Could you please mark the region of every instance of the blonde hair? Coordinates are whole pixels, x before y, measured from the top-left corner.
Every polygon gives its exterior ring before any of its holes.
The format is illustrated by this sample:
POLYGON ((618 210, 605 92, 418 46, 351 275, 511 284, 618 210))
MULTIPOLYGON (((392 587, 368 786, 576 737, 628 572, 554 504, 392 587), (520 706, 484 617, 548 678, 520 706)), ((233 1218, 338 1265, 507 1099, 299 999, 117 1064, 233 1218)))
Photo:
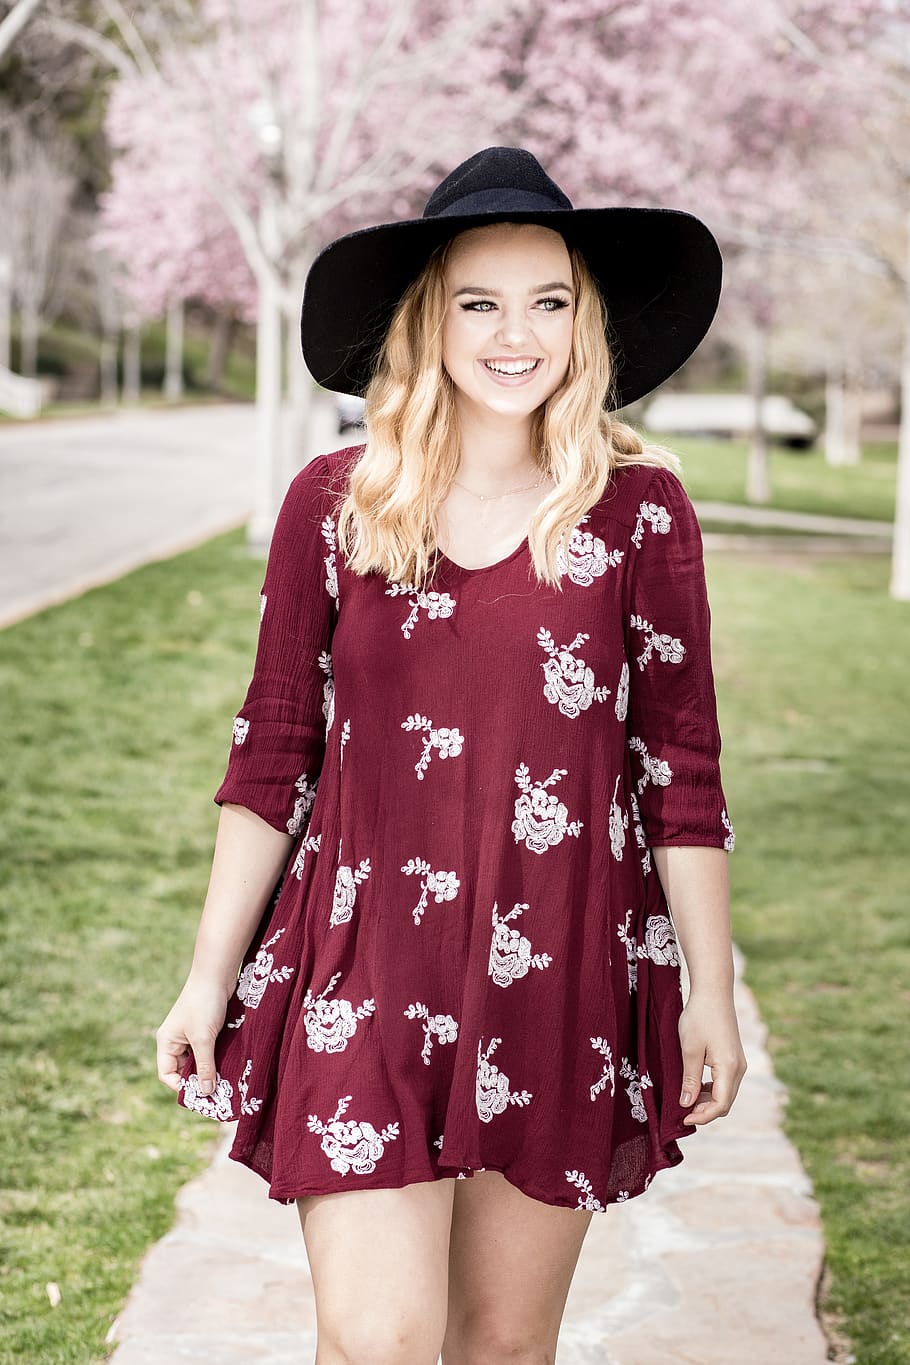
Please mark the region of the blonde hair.
MULTIPOLYGON (((460 446, 453 383, 442 360, 442 328, 447 306, 445 268, 454 237, 436 249, 398 303, 384 339, 365 397, 366 442, 362 453, 351 468, 347 493, 338 507, 337 532, 347 567, 356 573, 382 572, 390 580, 421 586, 435 565, 437 509, 449 490, 460 463, 460 446)), ((606 335, 607 317, 603 297, 580 251, 568 245, 576 303, 569 365, 563 383, 534 414, 532 448, 535 462, 556 485, 535 510, 529 526, 529 548, 537 578, 561 589, 558 548, 583 516, 602 496, 614 468, 635 463, 681 470, 679 457, 660 446, 645 446, 632 426, 612 418, 603 401, 611 398, 614 367, 606 335)))

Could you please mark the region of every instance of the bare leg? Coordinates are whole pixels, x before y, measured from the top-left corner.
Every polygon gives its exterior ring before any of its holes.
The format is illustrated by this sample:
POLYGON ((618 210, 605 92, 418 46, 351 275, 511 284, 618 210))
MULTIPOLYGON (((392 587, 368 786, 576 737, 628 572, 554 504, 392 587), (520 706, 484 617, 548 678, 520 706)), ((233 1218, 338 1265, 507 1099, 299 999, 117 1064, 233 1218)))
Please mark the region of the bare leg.
POLYGON ((314 1285, 317 1317, 317 1365, 437 1365, 446 1322, 449 1239, 455 1178, 411 1184, 399 1189, 350 1190, 296 1200, 314 1285))
POLYGON ((553 1365, 560 1324, 575 1267, 592 1215, 590 1211, 552 1206, 524 1195, 499 1172, 487 1171, 456 1183, 450 1244, 448 1321, 442 1350, 443 1365, 553 1365))

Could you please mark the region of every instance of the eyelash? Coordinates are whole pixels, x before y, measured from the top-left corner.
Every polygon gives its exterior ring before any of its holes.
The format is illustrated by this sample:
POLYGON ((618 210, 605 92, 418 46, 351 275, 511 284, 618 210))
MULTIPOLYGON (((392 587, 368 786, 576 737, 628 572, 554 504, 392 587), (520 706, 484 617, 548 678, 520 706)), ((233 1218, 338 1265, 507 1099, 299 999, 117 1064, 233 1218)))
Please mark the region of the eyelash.
MULTIPOLYGON (((569 306, 567 300, 560 298, 547 296, 537 301, 540 303, 548 303, 556 305, 552 308, 548 308, 543 311, 547 312, 554 313, 569 306)), ((486 312, 490 310, 482 305, 488 304, 492 307, 495 306, 491 300, 478 300, 461 304, 462 311, 481 311, 486 312)))

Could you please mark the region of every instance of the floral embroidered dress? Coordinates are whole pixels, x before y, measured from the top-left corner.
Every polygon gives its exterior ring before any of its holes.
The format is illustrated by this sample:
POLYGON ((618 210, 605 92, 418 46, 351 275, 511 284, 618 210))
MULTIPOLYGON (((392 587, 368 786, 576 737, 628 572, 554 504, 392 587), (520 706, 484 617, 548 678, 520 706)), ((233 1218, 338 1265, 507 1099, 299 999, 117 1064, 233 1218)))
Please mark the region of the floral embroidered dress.
POLYGON ((428 589, 346 570, 336 539, 336 508, 358 447, 316 457, 293 481, 278 518, 261 596, 262 618, 253 678, 235 723, 227 774, 214 800, 242 805, 295 839, 283 877, 251 941, 215 1048, 216 1092, 202 1097, 192 1055, 183 1068, 179 1103, 216 1120, 238 1120, 230 1156, 265 1178, 276 1201, 351 1188, 392 1187, 495 1168, 529 1196, 553 1205, 596 1210, 643 1192, 655 1172, 682 1160, 681 1052, 677 1030, 682 1001, 678 950, 668 906, 649 851, 656 845, 734 846, 723 790, 701 539, 692 504, 672 471, 638 465, 615 471, 603 497, 580 519, 560 557, 562 591, 536 582, 527 541, 494 565, 467 570, 441 555, 428 589))

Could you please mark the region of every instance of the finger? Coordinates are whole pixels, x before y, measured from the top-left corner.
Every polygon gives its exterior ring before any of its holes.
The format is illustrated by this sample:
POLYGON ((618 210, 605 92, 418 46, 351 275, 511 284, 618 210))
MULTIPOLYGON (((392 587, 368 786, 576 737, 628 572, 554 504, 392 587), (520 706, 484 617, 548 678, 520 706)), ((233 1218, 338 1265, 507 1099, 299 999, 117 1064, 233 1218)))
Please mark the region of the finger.
POLYGON ((693 1050, 684 1048, 683 1055, 683 1075, 680 1098, 680 1103, 687 1107, 695 1102, 701 1088, 705 1062, 705 1053, 703 1049, 693 1050))
POLYGON ((156 1058, 158 1079, 170 1089, 176 1092, 180 1087, 180 1072, 189 1055, 189 1049, 178 1040, 159 1039, 157 1043, 157 1053, 156 1058))
POLYGON ((196 1062, 196 1070, 199 1080, 199 1093, 203 1095, 211 1095, 214 1091, 216 1075, 214 1056, 213 1042, 210 1037, 191 1041, 191 1045, 196 1062))
POLYGON ((683 1119, 683 1124, 691 1126, 702 1125, 719 1116, 719 1108, 713 1098, 711 1091, 710 1084, 702 1086, 693 1108, 683 1119))

